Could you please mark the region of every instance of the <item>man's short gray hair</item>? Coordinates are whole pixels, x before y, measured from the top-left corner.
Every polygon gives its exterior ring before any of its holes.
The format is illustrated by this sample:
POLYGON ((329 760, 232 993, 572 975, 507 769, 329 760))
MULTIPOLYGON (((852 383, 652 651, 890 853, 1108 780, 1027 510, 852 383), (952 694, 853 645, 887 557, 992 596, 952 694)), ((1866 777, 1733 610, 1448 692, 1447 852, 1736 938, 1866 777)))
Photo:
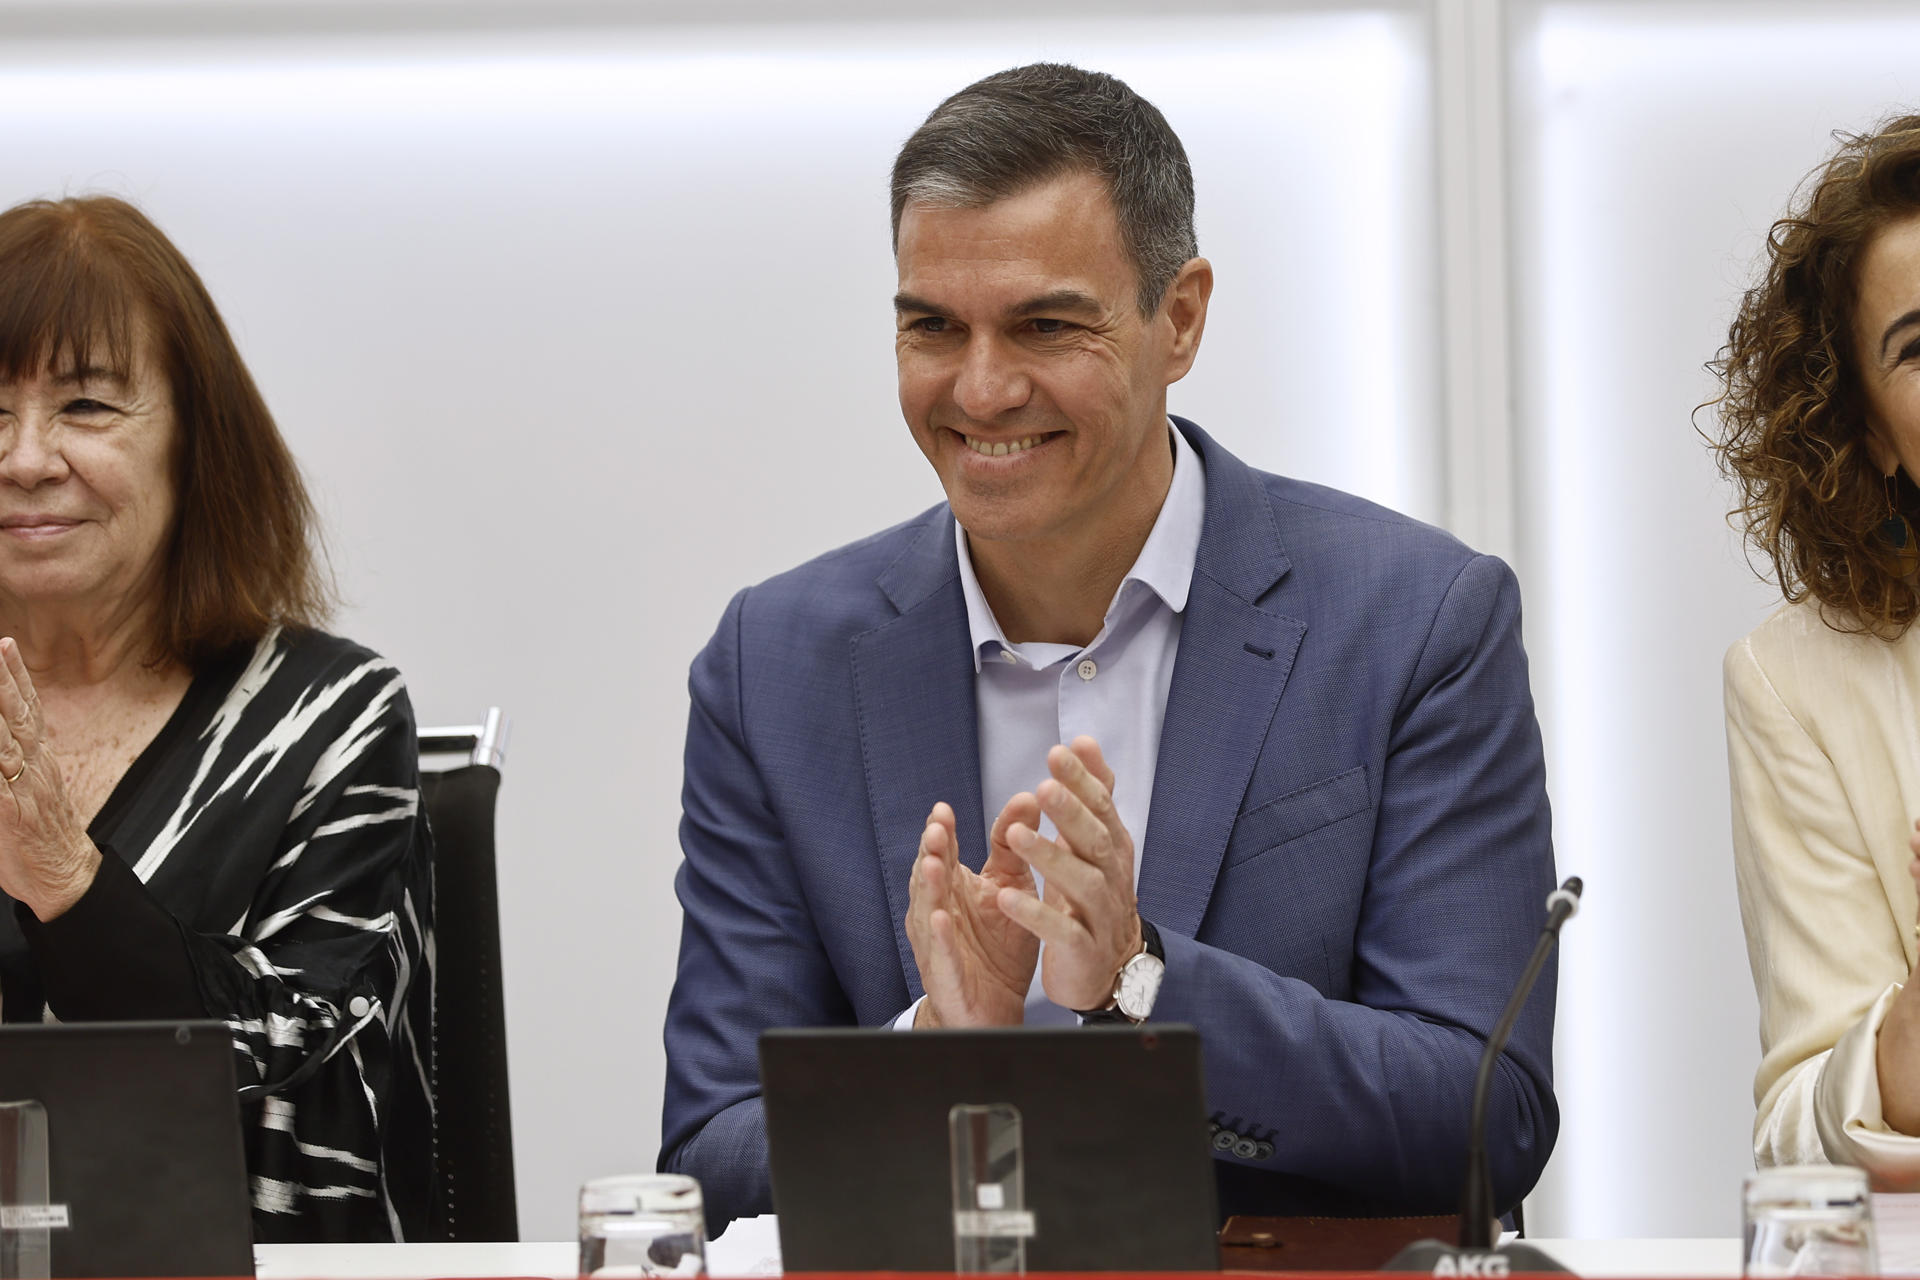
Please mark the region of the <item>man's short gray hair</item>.
POLYGON ((1185 262, 1199 255, 1193 221, 1194 198, 1191 171, 1185 150, 1159 110, 1114 76, 1061 64, 1038 63, 997 72, 955 93, 937 107, 901 148, 892 169, 891 216, 896 252, 902 215, 910 202, 945 208, 980 208, 1071 172, 1091 172, 1104 182, 1138 278, 1138 304, 1143 315, 1152 315, 1185 262))

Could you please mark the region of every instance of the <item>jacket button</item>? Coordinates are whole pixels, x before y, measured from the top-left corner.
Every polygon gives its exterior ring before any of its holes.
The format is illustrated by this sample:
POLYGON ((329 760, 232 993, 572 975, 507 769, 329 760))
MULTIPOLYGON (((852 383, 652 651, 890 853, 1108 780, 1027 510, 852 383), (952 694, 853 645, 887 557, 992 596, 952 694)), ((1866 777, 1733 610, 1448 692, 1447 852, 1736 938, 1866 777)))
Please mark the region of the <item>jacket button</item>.
POLYGON ((1241 1137, 1232 1145, 1232 1153, 1236 1156, 1243 1159, 1254 1159, 1259 1145, 1250 1138, 1241 1137))
POLYGON ((1260 1161, 1270 1160, 1276 1152, 1272 1142, 1262 1141, 1256 1144, 1256 1151, 1253 1158, 1260 1161))
POLYGON ((1239 1139, 1239 1134, 1223 1127, 1214 1135, 1212 1145, 1218 1151, 1231 1151, 1239 1139))

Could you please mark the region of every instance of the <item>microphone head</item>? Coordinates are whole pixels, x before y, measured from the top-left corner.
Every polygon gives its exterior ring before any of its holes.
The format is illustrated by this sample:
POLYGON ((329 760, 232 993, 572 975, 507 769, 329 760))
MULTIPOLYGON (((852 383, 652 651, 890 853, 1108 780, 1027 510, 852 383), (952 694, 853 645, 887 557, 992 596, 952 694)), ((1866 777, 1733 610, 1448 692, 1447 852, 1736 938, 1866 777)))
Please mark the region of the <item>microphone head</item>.
POLYGON ((1546 907, 1550 915, 1557 910, 1564 910, 1561 919, 1570 918, 1577 912, 1583 885, 1580 877, 1569 877, 1560 888, 1551 893, 1546 900, 1546 907))

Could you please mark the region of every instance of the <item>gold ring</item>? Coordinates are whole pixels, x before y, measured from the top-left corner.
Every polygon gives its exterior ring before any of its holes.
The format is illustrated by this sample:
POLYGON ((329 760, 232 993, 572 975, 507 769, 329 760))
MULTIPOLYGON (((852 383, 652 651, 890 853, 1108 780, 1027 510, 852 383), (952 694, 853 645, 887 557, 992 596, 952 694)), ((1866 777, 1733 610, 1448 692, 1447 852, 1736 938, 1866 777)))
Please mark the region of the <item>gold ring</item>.
POLYGON ((10 785, 18 781, 25 771, 24 759, 22 764, 18 770, 11 776, 0 774, 0 780, 10 785))

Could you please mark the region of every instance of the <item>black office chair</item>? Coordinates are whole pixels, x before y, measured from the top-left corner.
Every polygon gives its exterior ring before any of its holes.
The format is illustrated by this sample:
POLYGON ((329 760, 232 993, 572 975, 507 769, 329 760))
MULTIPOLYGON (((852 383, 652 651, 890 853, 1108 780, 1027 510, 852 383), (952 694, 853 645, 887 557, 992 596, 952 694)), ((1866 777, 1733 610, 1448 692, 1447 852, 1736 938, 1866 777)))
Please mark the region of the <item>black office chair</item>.
POLYGON ((516 1241, 518 1237, 495 863, 495 807, 509 723, 499 708, 489 708, 483 725, 420 729, 422 798, 434 838, 436 966, 434 1015, 430 1062, 435 1101, 433 1145, 434 1190, 429 1239, 439 1241, 516 1241), (435 767, 449 756, 461 757, 461 762, 435 767))

